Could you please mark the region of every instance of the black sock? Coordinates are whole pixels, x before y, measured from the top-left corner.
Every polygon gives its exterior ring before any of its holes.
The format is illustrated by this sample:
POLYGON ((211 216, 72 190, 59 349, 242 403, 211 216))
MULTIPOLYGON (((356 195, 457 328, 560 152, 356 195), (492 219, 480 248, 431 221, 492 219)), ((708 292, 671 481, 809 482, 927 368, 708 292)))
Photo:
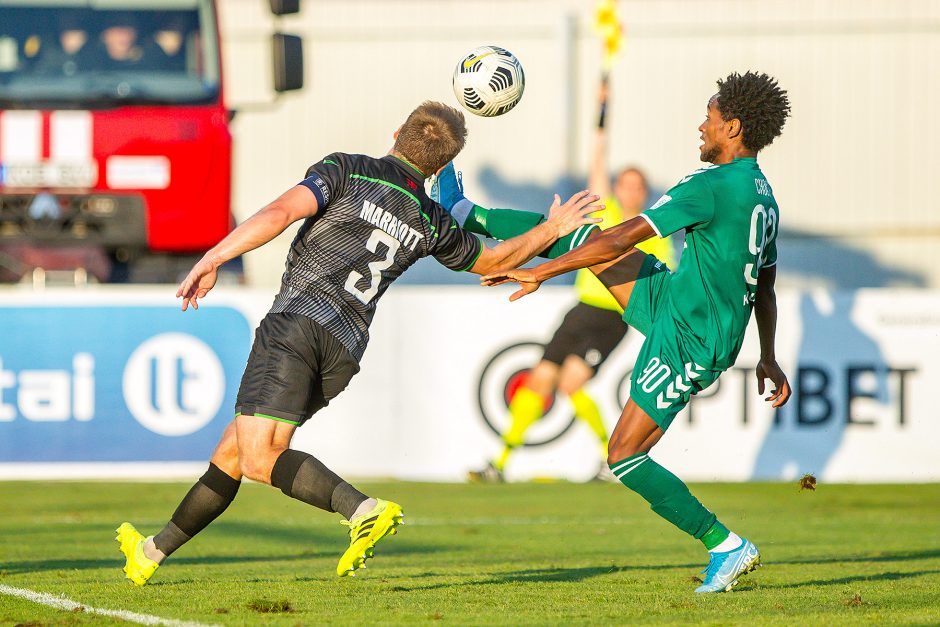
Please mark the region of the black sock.
POLYGON ((181 502, 166 527, 154 537, 154 546, 168 556, 203 529, 223 512, 235 498, 240 485, 240 480, 236 480, 210 462, 208 470, 190 490, 181 502))
POLYGON ((287 449, 277 458, 271 473, 271 485, 280 489, 284 494, 329 512, 338 512, 349 519, 361 503, 368 498, 327 468, 318 460, 311 455, 297 450, 287 449))
POLYGON ((344 481, 335 487, 331 500, 331 505, 334 510, 340 513, 349 521, 360 505, 369 498, 347 482, 344 481))

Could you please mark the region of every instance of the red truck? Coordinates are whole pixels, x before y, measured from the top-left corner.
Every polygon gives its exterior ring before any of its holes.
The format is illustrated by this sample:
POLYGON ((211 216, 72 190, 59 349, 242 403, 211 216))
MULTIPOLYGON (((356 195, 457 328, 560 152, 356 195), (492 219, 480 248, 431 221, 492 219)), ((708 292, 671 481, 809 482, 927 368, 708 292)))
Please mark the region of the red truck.
MULTIPOLYGON (((0 0, 0 280, 15 281, 43 266, 54 270, 81 267, 101 281, 117 278, 173 281, 191 259, 223 238, 232 227, 231 198, 232 138, 229 127, 233 112, 226 109, 216 2, 212 0, 0 0)), ((297 36, 274 35, 275 90, 299 89, 303 77, 301 44, 297 36)), ((297 2, 270 2, 275 15, 297 11, 297 2)))

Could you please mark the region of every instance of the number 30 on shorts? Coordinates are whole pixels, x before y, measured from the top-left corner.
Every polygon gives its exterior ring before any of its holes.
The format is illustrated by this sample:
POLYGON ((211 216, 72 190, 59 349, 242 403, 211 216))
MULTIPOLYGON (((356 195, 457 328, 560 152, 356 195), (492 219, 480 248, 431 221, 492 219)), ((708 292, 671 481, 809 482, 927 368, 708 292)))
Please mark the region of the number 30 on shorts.
POLYGON ((644 392, 651 393, 663 383, 672 374, 669 366, 664 363, 657 357, 652 357, 646 367, 636 381, 644 392))

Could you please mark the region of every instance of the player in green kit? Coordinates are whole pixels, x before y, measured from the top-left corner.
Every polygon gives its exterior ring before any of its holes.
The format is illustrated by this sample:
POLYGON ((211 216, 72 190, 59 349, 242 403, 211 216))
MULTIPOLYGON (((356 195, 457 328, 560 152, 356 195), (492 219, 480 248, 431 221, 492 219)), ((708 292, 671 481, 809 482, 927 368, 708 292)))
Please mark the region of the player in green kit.
POLYGON ((608 462, 612 472, 626 486, 646 499, 657 514, 702 542, 711 554, 703 582, 695 592, 729 591, 739 578, 761 564, 757 546, 730 531, 688 491, 686 484, 647 455, 692 395, 710 386, 735 361, 753 308, 756 316, 762 354, 756 369, 759 393, 763 394, 766 378, 774 385, 767 399, 777 408, 790 398, 790 386, 775 358, 776 305, 774 291, 779 211, 770 186, 757 164, 756 155, 779 135, 790 110, 787 94, 768 75, 749 72, 718 80, 719 91, 708 102, 706 120, 698 127, 703 141, 700 159, 709 164, 683 178, 646 212, 591 238, 579 248, 531 269, 517 269, 483 277, 485 286, 515 281, 522 287, 510 297, 512 301, 536 290, 545 279, 588 266, 625 308, 624 321, 647 336, 632 374, 630 398, 610 439, 608 462), (660 261, 634 247, 654 235, 663 237, 680 230, 685 230, 685 251, 675 273, 660 261))

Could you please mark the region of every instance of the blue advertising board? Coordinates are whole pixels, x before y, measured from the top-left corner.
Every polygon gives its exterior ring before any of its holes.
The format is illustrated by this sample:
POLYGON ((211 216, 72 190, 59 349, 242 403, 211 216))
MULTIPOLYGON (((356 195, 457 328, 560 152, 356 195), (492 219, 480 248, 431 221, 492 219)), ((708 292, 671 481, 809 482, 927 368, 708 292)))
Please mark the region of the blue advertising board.
POLYGON ((67 462, 196 461, 207 460, 225 425, 232 419, 236 393, 250 348, 252 328, 244 314, 233 307, 215 306, 184 314, 177 307, 149 306, 0 306, 0 462, 67 462))

